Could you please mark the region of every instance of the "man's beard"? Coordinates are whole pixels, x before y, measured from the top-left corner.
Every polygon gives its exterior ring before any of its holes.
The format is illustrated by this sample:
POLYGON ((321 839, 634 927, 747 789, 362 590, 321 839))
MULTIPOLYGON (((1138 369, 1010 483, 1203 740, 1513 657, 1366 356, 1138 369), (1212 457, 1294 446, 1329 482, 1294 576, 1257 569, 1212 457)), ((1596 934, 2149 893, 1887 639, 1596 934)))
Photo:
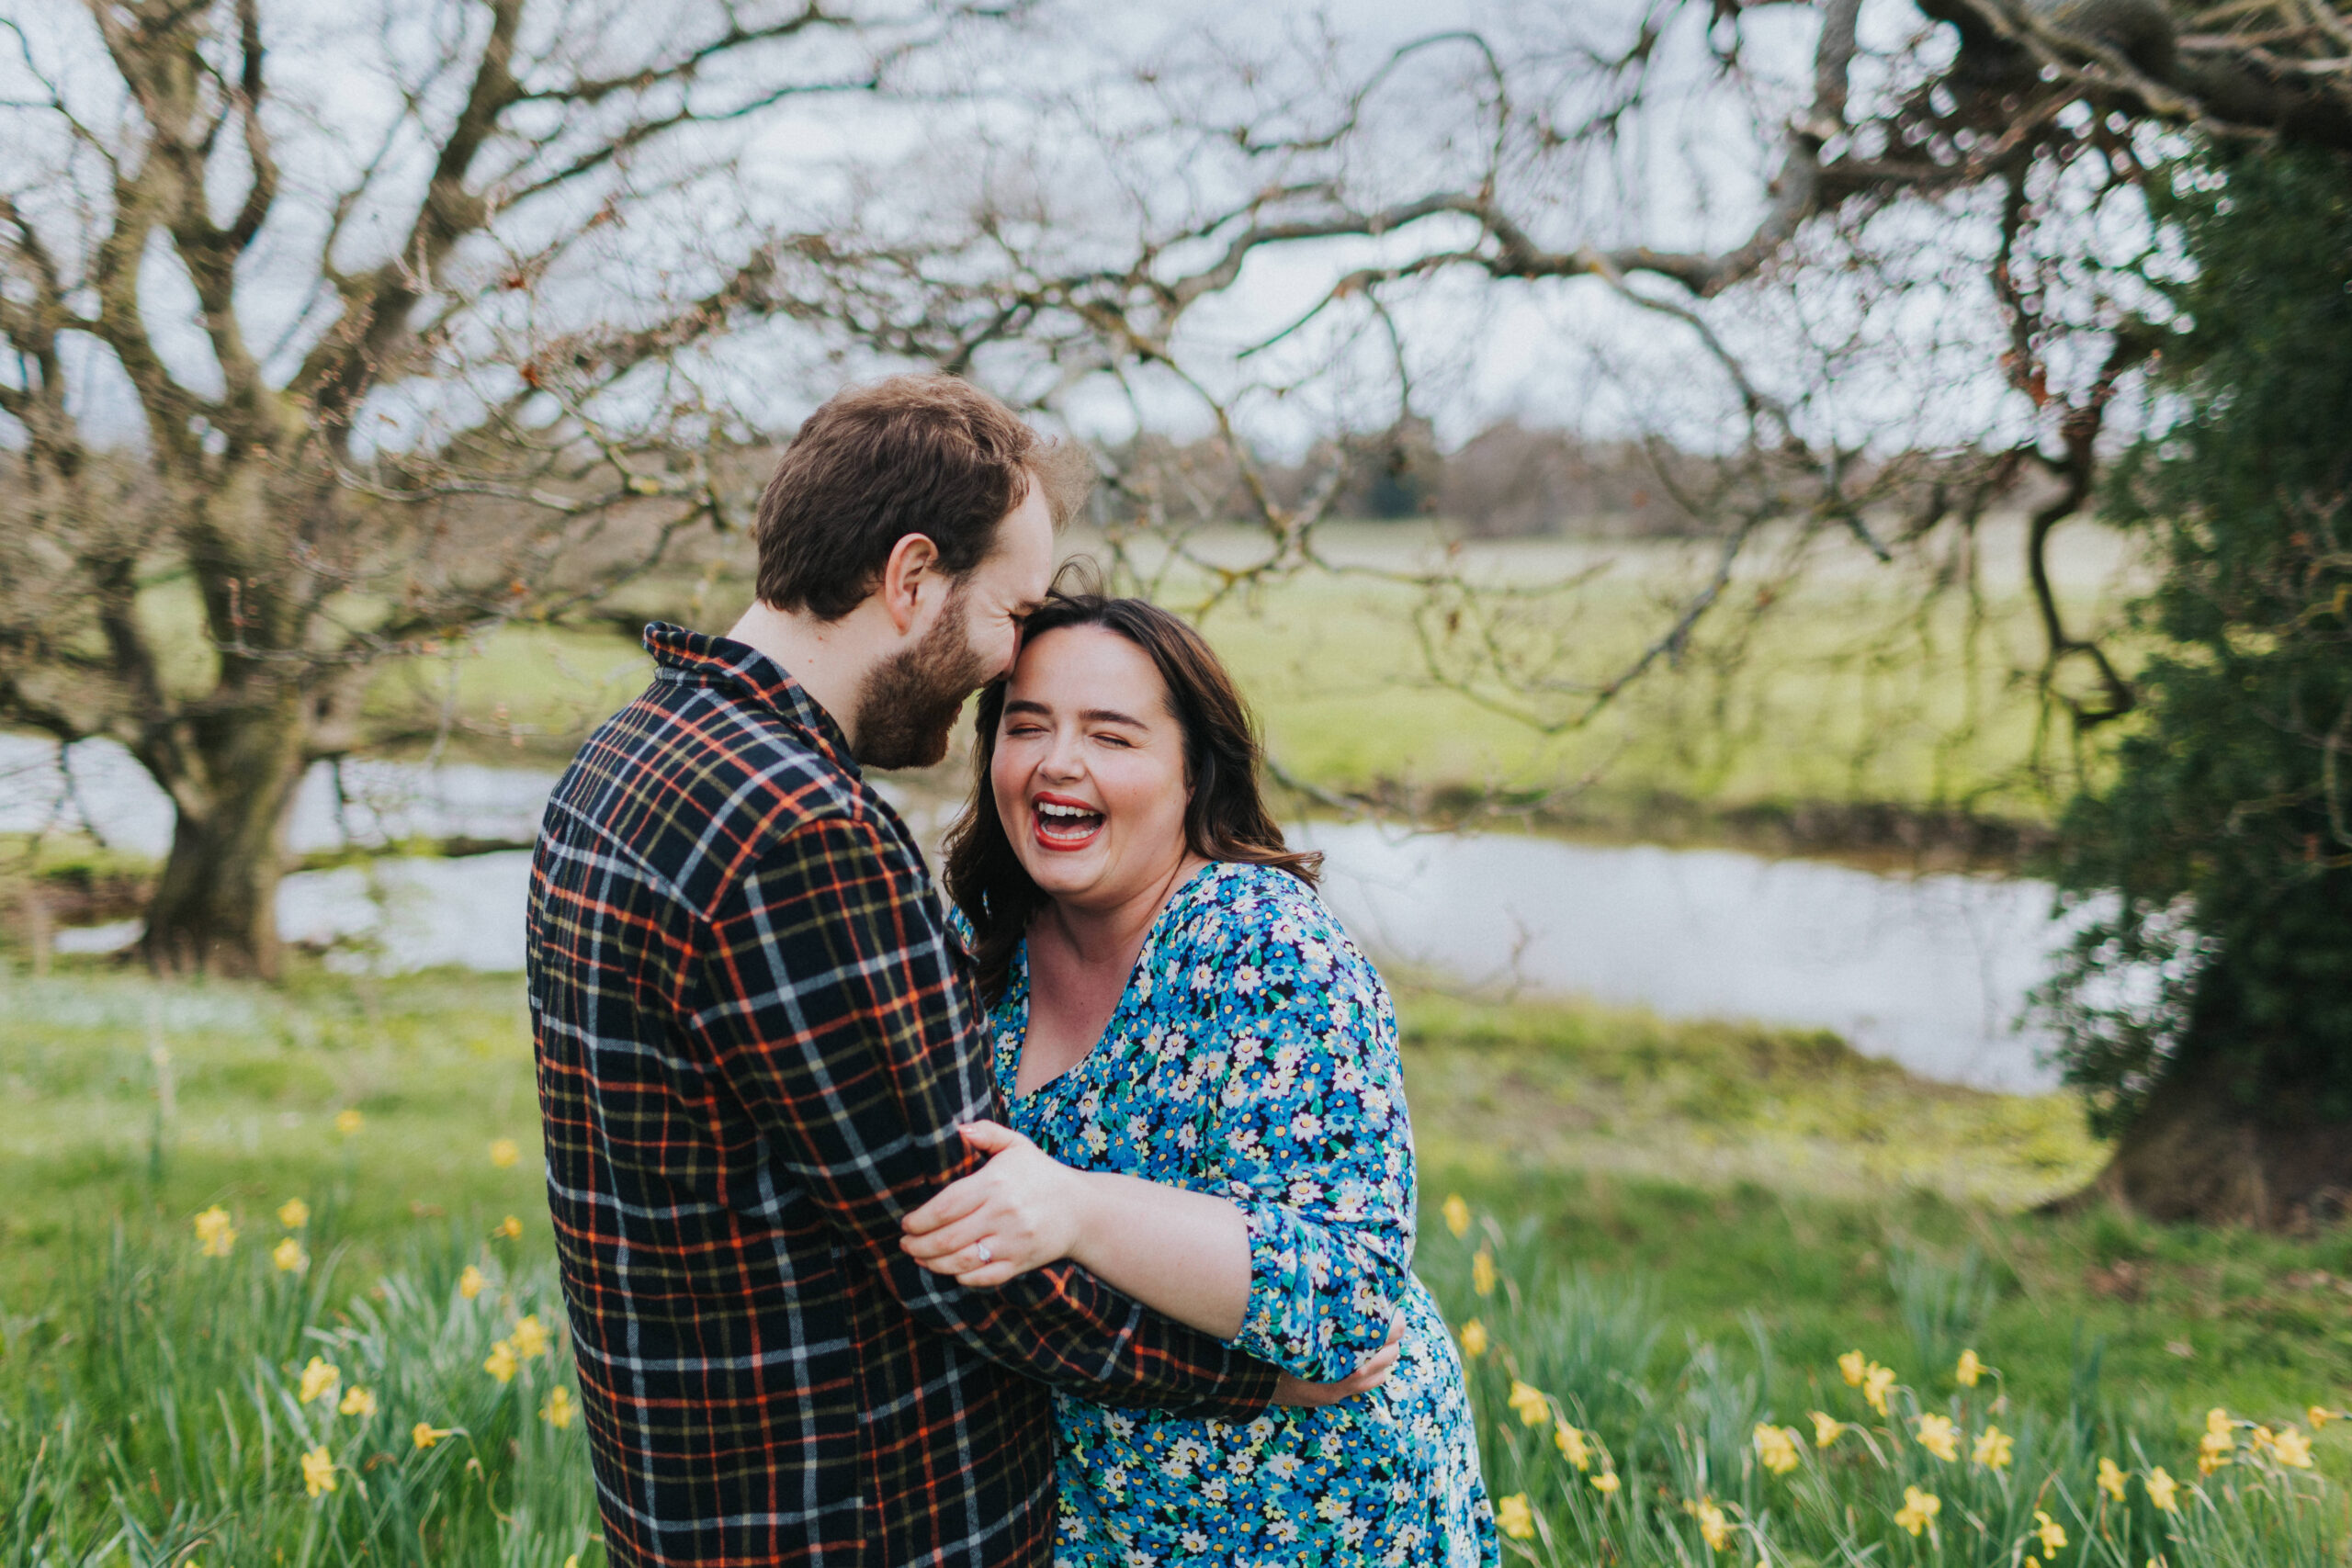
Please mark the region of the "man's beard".
POLYGON ((863 685, 852 730, 852 750, 860 764, 886 770, 931 766, 944 760, 956 721, 967 698, 995 674, 969 645, 960 585, 949 597, 937 626, 918 644, 888 657, 870 671, 863 685))

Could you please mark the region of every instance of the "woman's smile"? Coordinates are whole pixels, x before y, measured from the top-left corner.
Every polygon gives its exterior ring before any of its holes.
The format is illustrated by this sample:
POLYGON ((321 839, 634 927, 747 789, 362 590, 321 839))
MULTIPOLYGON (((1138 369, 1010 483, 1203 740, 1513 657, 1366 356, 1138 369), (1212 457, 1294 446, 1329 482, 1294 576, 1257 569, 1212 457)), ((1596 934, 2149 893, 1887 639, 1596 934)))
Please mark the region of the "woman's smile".
POLYGON ((1096 840, 1106 820, 1105 814, 1100 807, 1074 797, 1043 791, 1031 798, 1035 841, 1042 848, 1052 852, 1069 852, 1085 848, 1096 840))

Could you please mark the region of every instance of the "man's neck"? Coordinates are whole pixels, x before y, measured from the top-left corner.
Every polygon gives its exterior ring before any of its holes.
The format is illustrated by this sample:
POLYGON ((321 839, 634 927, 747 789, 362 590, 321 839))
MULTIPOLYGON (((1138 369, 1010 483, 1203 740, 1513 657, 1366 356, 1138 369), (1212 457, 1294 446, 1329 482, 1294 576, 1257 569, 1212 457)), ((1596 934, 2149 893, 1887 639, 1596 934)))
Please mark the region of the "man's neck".
POLYGON ((866 606, 830 624, 803 613, 782 611, 755 601, 726 635, 758 650, 780 665, 820 706, 854 739, 857 703, 876 656, 865 621, 866 606))

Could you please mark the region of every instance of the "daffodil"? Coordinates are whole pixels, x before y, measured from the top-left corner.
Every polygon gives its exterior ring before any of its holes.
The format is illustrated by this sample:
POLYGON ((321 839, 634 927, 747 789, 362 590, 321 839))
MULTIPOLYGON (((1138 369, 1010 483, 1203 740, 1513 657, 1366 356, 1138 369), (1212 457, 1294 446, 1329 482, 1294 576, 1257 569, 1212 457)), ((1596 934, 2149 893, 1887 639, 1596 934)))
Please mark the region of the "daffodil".
POLYGON ((1481 1320, 1473 1317, 1463 1325, 1459 1336, 1462 1351, 1466 1358, 1475 1360, 1486 1352, 1489 1343, 1487 1332, 1481 1320))
POLYGON ((1838 1357, 1838 1366, 1848 1385, 1858 1388, 1862 1386, 1868 1363, 1862 1350, 1853 1349, 1838 1357))
POLYGON ((1940 1512, 1941 1505, 1939 1498, 1915 1486, 1905 1487, 1905 1505, 1894 1517, 1894 1522, 1916 1538, 1933 1524, 1940 1512))
POLYGON ((2144 1484, 2151 1505, 2161 1512, 2177 1512, 2177 1483, 2162 1466, 2150 1470, 2145 1479, 2144 1484))
POLYGON ((1873 1363, 1866 1369, 1862 1386, 1866 1400, 1876 1412, 1883 1416, 1889 1415, 1888 1394, 1895 1381, 1895 1374, 1892 1369, 1873 1363))
POLYGON ((487 1282, 482 1272, 478 1267, 469 1264, 463 1269, 458 1280, 458 1290, 463 1299, 471 1300, 479 1296, 487 1282))
POLYGON ((378 1402, 372 1392, 361 1386, 354 1385, 346 1391, 338 1406, 339 1411, 345 1416, 373 1416, 378 1412, 378 1402))
POLYGON ((1733 1532, 1728 1519, 1722 1509, 1712 1499, 1701 1499, 1693 1511, 1698 1521, 1702 1539, 1711 1551, 1721 1552, 1730 1545, 1733 1532))
POLYGON ((281 1239, 273 1249, 271 1256, 277 1269, 282 1272, 300 1272, 306 1269, 310 1262, 309 1255, 300 1240, 289 1235, 281 1239))
POLYGON ((2035 1510, 2036 1529, 2032 1533, 2038 1538, 2043 1552, 2053 1556, 2068 1545, 2068 1537, 2064 1529, 2046 1511, 2035 1510))
POLYGON ((1555 1427, 1554 1436, 1555 1446, 1566 1460, 1580 1472, 1590 1470, 1591 1456, 1587 1436, 1578 1428, 1564 1422, 1555 1427))
POLYGON ((2129 1473, 2120 1469, 2110 1458, 2101 1457, 2098 1464, 2097 1483, 2099 1489, 2119 1504, 2125 1500, 2129 1473))
POLYGON ((1989 1426, 1979 1436, 1973 1449, 1973 1460, 1975 1464, 1996 1472, 2007 1468, 2013 1461, 2014 1439, 1996 1426, 1989 1426))
POLYGON ((1777 1475, 1785 1474, 1797 1468, 1800 1461, 1797 1435, 1793 1429, 1760 1422, 1753 1427, 1752 1440, 1759 1461, 1767 1470, 1777 1475))
POLYGON ((1498 1272, 1490 1251, 1483 1248, 1474 1257, 1472 1273, 1474 1291, 1481 1297, 1492 1295, 1498 1282, 1498 1272))
POLYGON ((503 1169, 512 1168, 519 1162, 520 1151, 516 1142, 509 1138, 500 1138, 492 1141, 489 1146, 489 1156, 494 1168, 503 1169))
POLYGON ((412 1428, 412 1438, 416 1450, 429 1450, 440 1441, 455 1434, 455 1428, 436 1428, 424 1422, 418 1422, 412 1428))
POLYGON ((202 1256, 213 1258, 230 1256, 238 1234, 227 1211, 215 1204, 194 1216, 194 1228, 202 1256))
POLYGON ((520 1317, 514 1326, 512 1337, 516 1354, 523 1359, 533 1359, 549 1353, 550 1336, 535 1314, 520 1317))
POLYGON ((364 1124, 364 1118, 361 1112, 356 1109, 345 1109, 337 1114, 334 1122, 334 1126, 338 1133, 347 1137, 357 1134, 364 1124))
POLYGON ((510 1214, 504 1218, 493 1231, 492 1235, 509 1239, 519 1239, 523 1234, 523 1225, 518 1217, 510 1214))
POLYGON ((1497 1526, 1503 1535, 1513 1540, 1532 1539, 1535 1533, 1532 1511, 1525 1494, 1515 1494, 1500 1499, 1497 1506, 1497 1526))
POLYGON ((1954 1424, 1951 1419, 1938 1414, 1930 1413, 1919 1416, 1916 1422, 1916 1436, 1918 1445, 1946 1463, 1957 1461, 1957 1436, 1954 1424))
POLYGON ((2337 1418, 2339 1413, 2317 1404, 2312 1404, 2307 1411, 2307 1419, 2314 1431, 2322 1429, 2330 1420, 2337 1418))
POLYGON ((309 1404, 333 1393, 340 1380, 339 1369, 314 1355, 302 1370, 300 1377, 299 1396, 300 1404, 309 1404))
POLYGON ((577 1415, 579 1407, 565 1388, 559 1386, 551 1391, 540 1412, 543 1420, 559 1430, 568 1429, 577 1415))
POLYGON ((1450 1194, 1443 1202, 1441 1213, 1451 1234, 1457 1238, 1465 1237, 1471 1224, 1471 1212, 1467 1203, 1459 1194, 1450 1194))
POLYGON ((277 1216, 283 1226, 289 1230, 301 1228, 307 1225, 311 1215, 310 1208, 304 1201, 298 1197, 290 1199, 277 1210, 277 1216))
POLYGON ((1620 1488, 1620 1479, 1613 1471, 1605 1471, 1589 1477, 1590 1484, 1605 1496, 1615 1495, 1620 1488))
POLYGON ((300 1458, 300 1467, 306 1495, 313 1499, 337 1489, 336 1466, 327 1448, 322 1444, 303 1453, 300 1458))
POLYGON ((1532 1427, 1543 1425, 1549 1417, 1549 1401, 1543 1393, 1524 1382, 1514 1380, 1506 1402, 1525 1426, 1532 1427))
POLYGON ((1972 1348, 1966 1348, 1961 1355, 1955 1371, 1956 1382, 1962 1386, 1973 1388, 1978 1385, 1985 1370, 1976 1352, 1972 1348))
POLYGON ((503 1384, 511 1382, 519 1368, 520 1363, 514 1345, 510 1340, 502 1339, 493 1345, 491 1352, 482 1364, 483 1370, 503 1384))
POLYGON ((2273 1457, 2281 1464, 2291 1468, 2312 1469, 2310 1438, 2292 1428, 2285 1428, 2275 1434, 2271 1444, 2273 1457))
POLYGON ((1815 1427, 1815 1441, 1817 1448, 1827 1449, 1834 1444, 1847 1428, 1845 1424, 1821 1411, 1813 1411, 1809 1415, 1815 1427))

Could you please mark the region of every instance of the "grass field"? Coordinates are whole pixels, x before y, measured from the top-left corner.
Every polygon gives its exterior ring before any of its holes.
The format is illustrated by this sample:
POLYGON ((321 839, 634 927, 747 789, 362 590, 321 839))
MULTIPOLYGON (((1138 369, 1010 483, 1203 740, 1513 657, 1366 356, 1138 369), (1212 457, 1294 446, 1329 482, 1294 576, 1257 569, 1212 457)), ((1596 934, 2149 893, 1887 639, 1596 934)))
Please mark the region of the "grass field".
MULTIPOLYGON (((2352 1231, 2289 1238, 2020 1212, 2097 1166, 2069 1104, 1928 1086, 1819 1035, 1406 992, 1408 1089, 1422 1150, 1423 1268, 1458 1325, 1476 1316, 1494 1345, 1475 1369, 1495 1491, 1531 1498, 1528 1551, 1545 1562, 1710 1561, 1686 1501, 1725 1509, 1729 1561, 2018 1563, 2033 1506, 2054 1512, 2081 1551, 2040 1561, 2111 1563, 2343 1562, 2344 1501, 2294 1502, 2348 1466, 2338 1427, 2319 1434, 2314 1472, 2247 1460, 2160 1518, 2141 1490, 2104 1516, 2091 1473, 2098 1456, 2194 1480, 2198 1438, 2214 1404, 2280 1431, 2352 1399, 2352 1231), (2018 1439, 2014 1472, 1943 1466, 1897 1421, 1948 1411, 1973 1436, 1991 1421, 2018 1439), (1807 1426, 1814 1407, 1872 1430, 1784 1478, 1758 1466, 1753 1425, 1807 1426), (1590 1433, 1637 1486, 1603 1498, 1552 1438, 1561 1420, 1590 1433), (1877 1418, 1838 1375, 1835 1358, 1856 1348, 1897 1373, 1892 1416, 1877 1418), (1945 1501, 1937 1547, 1890 1524, 1906 1486, 1927 1483, 1945 1501), (1950 1369, 1965 1348, 1999 1369, 1998 1386, 1956 1391, 1950 1369), (1507 1403, 1515 1380, 1548 1398, 1539 1430, 1507 1403), (1503 1282, 1481 1296, 1471 1263, 1490 1247, 1503 1282), (1476 1219, 1456 1241, 1441 1206, 1457 1193, 1476 1219)), ((547 1419, 565 1371, 560 1344, 501 1383, 482 1365, 524 1316, 557 1323, 520 984, 513 977, 435 974, 379 982, 304 972, 282 988, 169 985, 68 963, 41 982, 11 973, 0 986, 0 1562, 102 1564, 376 1562, 595 1563, 580 1430, 547 1419), (375 1396, 373 1415, 299 1397, 311 1356, 375 1396), (237 1234, 223 1258, 204 1257, 196 1221, 215 1208, 237 1234), (323 1448, 337 1490, 307 1495, 300 1457, 323 1448), (271 1255, 290 1235, 308 1263, 281 1272, 271 1255), (418 1449, 414 1424, 461 1434, 418 1449), (473 1297, 458 1288, 469 1264, 487 1281, 473 1297), (277 1211, 299 1197, 311 1212, 293 1226, 277 1211)))

